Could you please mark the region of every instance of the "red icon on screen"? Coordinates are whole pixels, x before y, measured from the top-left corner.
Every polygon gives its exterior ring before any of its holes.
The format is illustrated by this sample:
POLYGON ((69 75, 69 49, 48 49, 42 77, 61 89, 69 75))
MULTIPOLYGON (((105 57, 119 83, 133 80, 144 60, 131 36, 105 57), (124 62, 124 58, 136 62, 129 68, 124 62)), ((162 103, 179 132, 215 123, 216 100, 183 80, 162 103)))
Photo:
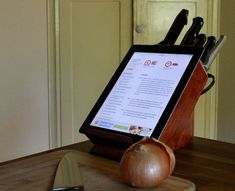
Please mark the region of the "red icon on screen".
POLYGON ((150 66, 151 64, 151 60, 146 60, 144 63, 145 66, 150 66))
POLYGON ((165 64, 165 67, 178 66, 178 63, 175 63, 171 61, 167 61, 165 64))
POLYGON ((157 63, 157 61, 148 60, 147 59, 144 63, 145 66, 156 65, 157 63))

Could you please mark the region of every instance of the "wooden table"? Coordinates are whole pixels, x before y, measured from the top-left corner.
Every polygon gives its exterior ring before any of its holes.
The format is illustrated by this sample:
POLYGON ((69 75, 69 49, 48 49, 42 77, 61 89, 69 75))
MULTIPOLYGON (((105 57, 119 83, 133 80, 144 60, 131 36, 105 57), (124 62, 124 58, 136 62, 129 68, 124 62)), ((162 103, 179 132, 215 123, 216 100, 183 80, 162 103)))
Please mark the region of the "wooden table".
MULTIPOLYGON (((175 151, 176 159, 176 166, 173 175, 179 177, 187 179, 193 182, 196 186, 197 190, 202 191, 235 191, 235 144, 231 144, 199 138, 194 138, 193 143, 185 148, 175 151)), ((92 146, 91 142, 88 141, 71 145, 58 149, 29 156, 11 161, 5 162, 0 164, 0 191, 9 190, 20 190, 25 191, 30 190, 39 191, 50 190, 52 186, 57 164, 63 155, 70 150, 77 150, 83 153, 85 157, 89 155, 87 153, 92 146)), ((115 167, 114 171, 117 171, 117 162, 114 161, 109 163, 115 167)))

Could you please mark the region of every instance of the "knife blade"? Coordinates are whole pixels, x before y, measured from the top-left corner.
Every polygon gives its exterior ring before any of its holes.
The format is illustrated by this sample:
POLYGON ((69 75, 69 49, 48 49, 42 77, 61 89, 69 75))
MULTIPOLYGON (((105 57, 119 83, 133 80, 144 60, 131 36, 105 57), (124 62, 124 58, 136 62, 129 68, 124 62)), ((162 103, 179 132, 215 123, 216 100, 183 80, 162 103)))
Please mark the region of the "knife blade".
POLYGON ((182 41, 181 40, 181 45, 193 45, 196 38, 204 23, 203 18, 199 17, 195 17, 193 20, 192 24, 188 31, 186 33, 182 41))
POLYGON ((82 183, 81 175, 80 174, 78 161, 76 152, 68 152, 70 153, 66 153, 60 161, 58 166, 57 169, 54 182, 52 191, 61 191, 65 190, 76 191, 84 191, 84 187, 82 183))
POLYGON ((170 28, 166 36, 163 41, 162 41, 158 44, 161 44, 166 45, 166 44, 170 45, 174 44, 178 37, 184 26, 185 25, 187 24, 188 10, 184 9, 182 9, 178 15, 177 15, 170 28))
POLYGON ((209 56, 207 60, 204 63, 204 67, 206 70, 207 71, 208 71, 212 63, 219 52, 220 50, 223 46, 227 39, 227 36, 225 35, 220 35, 220 38, 219 39, 209 52, 209 56))

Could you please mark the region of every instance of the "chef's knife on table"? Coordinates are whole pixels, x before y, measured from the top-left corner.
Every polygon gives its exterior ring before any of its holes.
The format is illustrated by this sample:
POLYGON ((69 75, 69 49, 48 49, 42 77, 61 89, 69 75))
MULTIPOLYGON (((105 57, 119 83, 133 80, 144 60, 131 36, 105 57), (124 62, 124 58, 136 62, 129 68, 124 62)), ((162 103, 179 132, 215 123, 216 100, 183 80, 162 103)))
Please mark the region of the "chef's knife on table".
POLYGON ((166 45, 173 45, 177 39, 184 26, 185 25, 187 24, 188 10, 184 9, 181 10, 181 11, 176 17, 170 28, 165 37, 164 40, 159 43, 159 44, 166 45))
POLYGON ((78 161, 76 155, 78 155, 74 152, 67 152, 60 161, 56 172, 54 183, 52 191, 76 191, 84 191, 84 187, 81 179, 81 175, 80 174, 78 161))
POLYGON ((199 17, 195 17, 193 20, 191 27, 189 28, 184 37, 182 41, 181 40, 181 45, 192 45, 194 44, 199 32, 201 29, 204 23, 203 18, 199 17))

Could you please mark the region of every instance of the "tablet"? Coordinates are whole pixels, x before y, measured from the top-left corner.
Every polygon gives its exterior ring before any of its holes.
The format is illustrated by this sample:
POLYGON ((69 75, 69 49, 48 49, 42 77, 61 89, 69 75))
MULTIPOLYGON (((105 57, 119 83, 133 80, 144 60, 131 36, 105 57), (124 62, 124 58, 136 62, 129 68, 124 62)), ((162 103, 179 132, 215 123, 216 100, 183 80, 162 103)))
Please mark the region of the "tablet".
POLYGON ((175 45, 168 46, 160 45, 133 45, 130 49, 125 57, 119 66, 85 121, 79 131, 86 134, 86 131, 92 129, 135 138, 139 138, 145 136, 153 137, 158 139, 173 111, 197 64, 203 51, 203 48, 197 47, 186 47, 175 45))

